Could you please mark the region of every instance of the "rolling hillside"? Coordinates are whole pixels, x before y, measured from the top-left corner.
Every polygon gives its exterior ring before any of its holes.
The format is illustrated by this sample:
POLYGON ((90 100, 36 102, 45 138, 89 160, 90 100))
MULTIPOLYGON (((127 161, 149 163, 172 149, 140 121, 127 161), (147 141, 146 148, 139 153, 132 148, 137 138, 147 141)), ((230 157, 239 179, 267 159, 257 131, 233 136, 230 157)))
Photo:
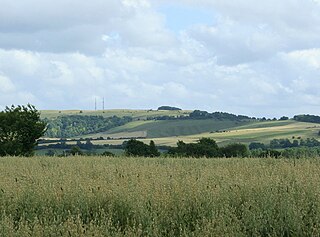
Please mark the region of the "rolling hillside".
POLYGON ((271 139, 286 138, 318 138, 318 133, 320 129, 320 124, 312 123, 298 122, 293 120, 281 121, 269 121, 261 122, 257 121, 249 122, 241 122, 225 120, 223 121, 209 119, 201 120, 147 120, 147 117, 166 116, 180 116, 181 114, 188 115, 191 111, 158 111, 136 110, 109 110, 105 111, 84 111, 81 113, 78 111, 51 111, 41 111, 42 117, 50 118, 54 118, 61 115, 83 114, 84 115, 101 115, 108 117, 115 115, 120 117, 125 116, 132 116, 135 120, 122 126, 116 127, 104 132, 86 135, 80 137, 85 138, 109 137, 113 140, 93 141, 97 144, 109 143, 107 144, 122 144, 125 139, 132 138, 139 138, 147 143, 152 139, 159 145, 175 145, 178 140, 182 140, 186 142, 193 142, 202 137, 209 137, 215 139, 218 143, 223 144, 237 142, 248 144, 252 142, 259 142, 268 143, 271 139))
POLYGON ((145 131, 148 138, 155 138, 177 136, 183 136, 202 133, 207 132, 214 132, 218 130, 224 130, 236 127, 247 124, 250 122, 225 121, 207 120, 170 120, 166 121, 149 121, 136 123, 136 122, 131 123, 118 127, 112 129, 107 132, 112 134, 120 132, 130 132, 145 131))
MULTIPOLYGON (((287 138, 293 140, 293 136, 295 139, 300 138, 304 139, 309 138, 319 138, 318 133, 320 130, 320 124, 298 122, 291 120, 286 121, 281 121, 259 122, 240 126, 236 127, 232 127, 224 132, 207 132, 190 135, 183 135, 162 137, 150 138, 138 139, 140 140, 149 143, 150 140, 154 140, 157 145, 167 145, 172 146, 176 145, 177 141, 182 140, 187 143, 196 142, 200 138, 205 137, 209 137, 217 141, 218 144, 222 145, 230 143, 240 143, 249 144, 252 142, 257 142, 268 143, 274 139, 287 138)), ((123 140, 116 140, 109 141, 98 141, 93 143, 102 144, 106 142, 114 144, 121 144, 123 140)))
POLYGON ((198 137, 209 137, 214 139, 221 143, 239 142, 248 144, 252 142, 257 142, 268 143, 271 139, 290 138, 288 139, 297 138, 317 138, 320 128, 320 124, 298 122, 291 120, 286 121, 281 121, 261 122, 238 127, 234 128, 227 132, 221 133, 208 133, 198 134, 195 136, 189 136, 188 139, 194 139, 198 137))

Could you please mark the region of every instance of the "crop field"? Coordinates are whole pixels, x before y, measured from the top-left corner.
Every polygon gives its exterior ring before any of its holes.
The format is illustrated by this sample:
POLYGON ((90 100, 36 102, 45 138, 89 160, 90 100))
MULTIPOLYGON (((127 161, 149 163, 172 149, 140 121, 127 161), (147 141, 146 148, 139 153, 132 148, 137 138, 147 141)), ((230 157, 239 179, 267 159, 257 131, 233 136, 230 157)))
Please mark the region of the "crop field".
POLYGON ((21 158, 5 157, 0 159, 0 236, 320 236, 320 159, 277 159, 177 159, 127 158, 79 157, 63 158, 53 157, 21 158))

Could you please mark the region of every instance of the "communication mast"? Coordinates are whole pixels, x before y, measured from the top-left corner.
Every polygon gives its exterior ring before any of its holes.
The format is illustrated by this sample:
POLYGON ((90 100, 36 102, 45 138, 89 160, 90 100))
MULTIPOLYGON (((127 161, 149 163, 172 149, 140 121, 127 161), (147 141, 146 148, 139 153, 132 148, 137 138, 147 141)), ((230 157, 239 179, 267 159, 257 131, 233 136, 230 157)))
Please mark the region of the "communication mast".
POLYGON ((104 101, 105 103, 104 98, 103 96, 102 107, 103 112, 105 108, 105 106, 104 101))

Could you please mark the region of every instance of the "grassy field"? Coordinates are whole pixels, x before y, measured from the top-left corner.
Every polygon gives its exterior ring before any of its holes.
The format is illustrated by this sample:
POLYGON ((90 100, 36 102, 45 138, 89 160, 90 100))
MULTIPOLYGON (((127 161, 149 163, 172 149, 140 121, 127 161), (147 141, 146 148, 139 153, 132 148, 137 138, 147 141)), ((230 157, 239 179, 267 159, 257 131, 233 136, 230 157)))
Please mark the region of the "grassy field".
POLYGON ((90 157, 56 158, 16 158, 4 157, 0 161, 0 236, 156 236, 320 236, 320 159, 283 160, 265 159, 182 159, 114 158, 90 157))

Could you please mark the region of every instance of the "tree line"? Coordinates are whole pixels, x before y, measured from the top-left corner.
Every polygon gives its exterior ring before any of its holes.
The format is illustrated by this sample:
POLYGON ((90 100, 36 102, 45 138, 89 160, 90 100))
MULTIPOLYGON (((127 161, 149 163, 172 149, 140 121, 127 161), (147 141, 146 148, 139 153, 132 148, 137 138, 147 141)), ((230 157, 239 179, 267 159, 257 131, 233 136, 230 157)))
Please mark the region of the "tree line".
POLYGON ((289 148, 306 147, 310 147, 308 148, 315 147, 320 147, 320 143, 317 139, 313 138, 311 138, 303 139, 299 137, 299 138, 293 140, 292 142, 288 139, 274 139, 269 142, 269 144, 266 144, 258 142, 254 142, 250 143, 249 148, 251 150, 262 149, 260 150, 275 149, 284 149, 289 148))
MULTIPOLYGON (((165 154, 166 156, 175 157, 191 157, 196 158, 205 157, 209 158, 220 157, 246 157, 249 153, 248 149, 246 145, 237 143, 228 145, 223 147, 219 147, 213 139, 209 138, 201 138, 195 143, 185 143, 182 141, 177 142, 177 147, 170 147, 165 154)), ((141 141, 132 139, 125 144, 125 154, 128 156, 136 156, 153 157, 160 156, 160 153, 152 140, 149 145, 145 144, 141 141)))

